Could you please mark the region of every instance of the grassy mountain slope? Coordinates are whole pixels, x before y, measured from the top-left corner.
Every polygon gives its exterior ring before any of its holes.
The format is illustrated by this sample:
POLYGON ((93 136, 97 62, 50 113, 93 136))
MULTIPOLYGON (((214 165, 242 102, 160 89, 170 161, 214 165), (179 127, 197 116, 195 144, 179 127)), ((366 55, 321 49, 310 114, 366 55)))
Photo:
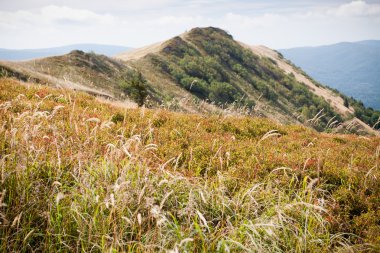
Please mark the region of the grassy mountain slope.
POLYGON ((364 102, 365 105, 380 110, 380 41, 362 41, 358 42, 347 42, 324 46, 314 47, 305 47, 279 50, 283 55, 299 66, 308 73, 315 79, 323 83, 339 90, 348 96, 351 96, 364 102))
MULTIPOLYGON (((356 117, 341 124, 346 127, 350 125, 354 125, 370 133, 374 131, 370 128, 379 129, 380 112, 364 106, 362 102, 344 95, 337 90, 326 87, 315 81, 307 75, 304 71, 297 67, 287 60, 285 60, 281 54, 264 46, 248 46, 243 44, 257 54, 262 56, 271 58, 284 72, 295 77, 297 81, 302 83, 309 87, 310 91, 321 97, 332 105, 334 109, 342 115, 353 115, 356 117)), ((351 119, 351 116, 347 117, 351 119)))
POLYGON ((117 100, 133 99, 137 104, 144 104, 149 107, 162 107, 185 112, 227 114, 235 113, 262 116, 284 123, 305 124, 321 131, 359 132, 368 134, 379 134, 364 123, 374 125, 378 120, 380 113, 367 111, 362 108, 354 108, 351 101, 347 105, 340 94, 321 86, 283 59, 273 50, 258 50, 233 40, 232 36, 219 28, 208 28, 197 28, 167 41, 118 55, 114 58, 78 51, 74 51, 66 55, 24 62, 1 62, 3 73, 27 80, 31 77, 34 81, 78 89, 117 100), (365 123, 355 117, 358 111, 364 117, 360 117, 365 123))
POLYGON ((102 55, 98 55, 93 53, 84 53, 83 51, 75 50, 66 55, 37 59, 32 61, 16 62, 0 62, 0 74, 3 76, 14 77, 26 81, 31 80, 38 83, 45 84, 56 87, 68 88, 87 92, 94 95, 104 97, 113 100, 123 101, 133 106, 132 98, 128 98, 128 94, 121 84, 132 81, 138 73, 133 69, 119 60, 102 55))
POLYGON ((101 103, 92 96, 63 89, 59 90, 2 78, 0 82, 0 188, 0 250, 4 252, 34 251, 53 252, 91 251, 142 252, 164 252, 168 250, 194 252, 355 252, 360 251, 375 252, 380 249, 380 207, 378 203, 380 195, 380 138, 345 135, 324 134, 299 125, 282 125, 266 119, 247 117, 207 116, 169 112, 165 110, 125 109, 101 103))
MULTIPOLYGON (((341 122, 348 121, 354 117, 354 108, 344 104, 344 100, 339 93, 324 87, 312 80, 299 70, 280 57, 278 53, 270 49, 260 50, 256 47, 250 47, 236 41, 224 31, 219 29, 210 27, 211 28, 195 28, 189 32, 165 42, 157 44, 123 54, 117 56, 143 73, 146 78, 158 86, 157 93, 163 92, 163 97, 172 95, 186 97, 189 93, 201 100, 207 100, 219 106, 227 105, 232 103, 254 109, 251 113, 276 119, 282 122, 303 123, 311 125, 317 129, 325 129, 341 122)), ((374 132, 360 120, 355 119, 359 128, 370 132, 374 132)))

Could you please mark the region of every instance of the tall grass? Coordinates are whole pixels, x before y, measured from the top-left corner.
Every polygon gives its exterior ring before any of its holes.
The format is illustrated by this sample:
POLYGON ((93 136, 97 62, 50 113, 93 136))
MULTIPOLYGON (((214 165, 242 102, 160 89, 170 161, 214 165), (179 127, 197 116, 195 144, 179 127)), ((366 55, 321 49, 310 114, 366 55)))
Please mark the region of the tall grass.
POLYGON ((378 249, 378 230, 379 207, 376 203, 380 195, 379 180, 379 138, 320 134, 299 126, 282 126, 264 119, 238 118, 215 116, 204 117, 143 109, 127 110, 100 103, 89 96, 79 93, 21 84, 11 80, 1 80, 0 111, 1 124, 0 129, 0 252, 40 251, 47 252, 221 252, 341 252, 374 251, 378 249))

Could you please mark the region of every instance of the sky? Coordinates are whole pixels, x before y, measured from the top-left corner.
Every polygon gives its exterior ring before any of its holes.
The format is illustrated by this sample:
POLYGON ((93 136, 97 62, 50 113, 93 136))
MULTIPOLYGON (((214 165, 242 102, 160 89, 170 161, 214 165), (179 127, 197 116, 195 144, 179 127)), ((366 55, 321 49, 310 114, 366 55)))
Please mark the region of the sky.
POLYGON ((236 39, 246 43, 254 45, 261 44, 275 49, 332 44, 344 41, 356 41, 372 39, 380 40, 380 0, 294 0, 290 1, 278 0, 259 0, 255 1, 243 0, 88 0, 0 0, 0 48, 22 49, 27 48, 42 48, 81 43, 112 44, 138 48, 159 41, 163 41, 196 27, 212 26, 221 28, 227 31, 236 39))

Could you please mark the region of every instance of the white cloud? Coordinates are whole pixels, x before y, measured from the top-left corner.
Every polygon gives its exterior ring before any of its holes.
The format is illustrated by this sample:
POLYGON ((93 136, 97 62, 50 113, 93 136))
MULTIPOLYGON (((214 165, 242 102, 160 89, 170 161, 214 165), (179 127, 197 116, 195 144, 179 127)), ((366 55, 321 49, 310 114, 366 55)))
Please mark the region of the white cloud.
POLYGON ((228 13, 225 17, 225 21, 229 23, 229 24, 233 24, 241 26, 246 28, 263 27, 270 27, 282 22, 286 21, 287 17, 276 14, 273 14, 269 13, 254 17, 232 13, 228 13))
POLYGON ((336 20, 340 18, 355 17, 361 17, 369 19, 375 17, 380 17, 380 4, 369 4, 364 1, 358 0, 360 1, 355 1, 335 7, 325 8, 318 8, 314 10, 310 10, 306 12, 296 12, 280 14, 272 13, 266 13, 259 15, 254 16, 248 15, 242 15, 235 13, 228 13, 226 16, 226 20, 230 22, 234 22, 238 23, 243 26, 258 27, 269 27, 282 24, 285 22, 290 22, 296 20, 303 22, 307 21, 308 19, 313 20, 319 19, 334 18, 336 20))
POLYGON ((154 8, 159 8, 169 6, 177 2, 179 0, 105 0, 39 0, 14 0, 10 1, 2 0, 0 3, 0 9, 3 10, 13 11, 21 9, 40 9, 48 5, 65 6, 75 9, 88 9, 88 10, 101 13, 101 12, 124 11, 135 11, 154 8))
POLYGON ((200 16, 176 16, 170 15, 172 16, 164 16, 160 17, 157 19, 150 20, 150 23, 153 25, 157 25, 161 26, 166 25, 173 25, 178 26, 178 25, 201 24, 204 19, 200 16))
POLYGON ((51 5, 42 8, 38 10, 27 10, 29 11, 22 10, 14 12, 0 12, 0 26, 4 27, 8 26, 21 29, 27 27, 33 26, 37 27, 46 26, 53 26, 59 24, 73 24, 78 25, 82 24, 89 25, 108 24, 113 23, 117 20, 112 15, 106 14, 98 14, 87 10, 75 9, 67 7, 62 6, 58 6, 51 5))
POLYGON ((371 16, 380 15, 380 4, 369 4, 364 1, 360 0, 356 0, 358 1, 353 1, 349 3, 341 5, 339 7, 328 10, 327 13, 330 15, 335 15, 339 17, 360 16, 371 16))
POLYGON ((51 6, 43 7, 37 15, 42 18, 46 19, 48 22, 52 21, 63 20, 83 22, 90 23, 98 23, 102 24, 107 23, 111 23, 115 21, 115 19, 112 15, 106 14, 99 14, 89 11, 90 10, 75 9, 63 6, 55 6, 51 6))
POLYGON ((101 1, 103 5, 114 5, 119 7, 112 12, 96 11, 101 5, 99 0, 94 0, 95 7, 91 5, 92 10, 73 7, 74 0, 65 0, 71 5, 65 6, 51 5, 16 11, 0 11, 0 33, 3 37, 0 41, 0 47, 11 48, 44 47, 86 42, 99 43, 106 43, 137 47, 167 39, 193 27, 200 26, 216 26, 227 30, 236 38, 249 44, 263 44, 275 48, 281 48, 297 46, 326 44, 346 40, 380 39, 380 4, 370 3, 363 1, 354 1, 340 5, 308 5, 304 7, 290 6, 286 10, 276 8, 268 3, 252 3, 240 0, 234 2, 227 0, 216 0, 217 4, 208 0, 189 0, 181 2, 177 0, 159 0, 155 1, 145 0, 138 1, 126 0, 114 0, 108 4, 101 1), (145 11, 128 11, 143 8, 145 11))

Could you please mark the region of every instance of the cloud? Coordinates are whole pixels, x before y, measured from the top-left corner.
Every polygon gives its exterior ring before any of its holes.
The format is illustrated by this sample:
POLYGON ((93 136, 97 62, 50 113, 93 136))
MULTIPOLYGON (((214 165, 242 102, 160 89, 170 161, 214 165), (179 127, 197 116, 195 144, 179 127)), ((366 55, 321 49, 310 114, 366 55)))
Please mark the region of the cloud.
MULTIPOLYGON (((197 26, 216 26, 227 30, 237 39, 252 44, 262 44, 275 48, 281 48, 306 45, 315 45, 326 44, 346 40, 380 39, 380 4, 363 1, 354 1, 338 5, 330 1, 309 2, 305 4, 300 1, 295 1, 285 5, 278 0, 254 3, 244 0, 233 1, 229 0, 164 0, 152 1, 112 0, 109 4, 99 0, 93 0, 93 4, 88 4, 88 0, 83 1, 89 5, 82 8, 83 2, 79 1, 76 7, 73 0, 65 0, 66 6, 52 5, 36 7, 31 9, 12 11, 0 11, 0 32, 2 36, 0 47, 11 48, 43 47, 86 42, 117 44, 128 46, 137 47, 164 40, 197 26), (99 10, 101 5, 105 6, 103 10, 99 10), (142 11, 130 11, 140 8, 142 11)), ((41 4, 46 0, 35 0, 41 4)), ((53 4, 59 1, 53 0, 53 4)))
POLYGON ((20 28, 34 26, 38 27, 45 26, 50 26, 58 24, 85 25, 109 24, 115 22, 115 18, 111 15, 107 14, 98 14, 88 10, 76 9, 71 8, 63 6, 50 5, 37 10, 22 10, 14 12, 0 12, 0 26, 4 27, 5 26, 18 27, 20 28))
POLYGON ((332 15, 334 15, 338 17, 345 17, 366 16, 373 16, 380 15, 380 4, 373 4, 365 3, 367 2, 360 0, 356 0, 358 1, 353 1, 349 3, 341 5, 337 8, 333 8, 327 11, 327 14, 332 15))
POLYGON ((288 13, 266 13, 258 15, 253 16, 249 15, 243 15, 235 13, 228 13, 226 16, 226 20, 230 22, 235 22, 241 24, 242 26, 259 27, 268 27, 281 24, 284 22, 290 22, 293 20, 299 20, 300 22, 304 21, 308 19, 318 19, 335 18, 336 21, 338 18, 357 17, 367 18, 369 19, 375 17, 380 17, 380 4, 369 4, 364 1, 358 0, 360 1, 353 1, 349 3, 340 5, 335 7, 323 8, 318 8, 311 10, 305 12, 295 11, 288 13))
POLYGON ((231 12, 225 15, 224 19, 220 20, 219 25, 233 32, 237 39, 253 44, 263 44, 275 48, 283 48, 299 46, 329 44, 344 41, 355 41, 367 39, 380 39, 380 4, 374 4, 363 1, 353 1, 349 3, 333 6, 329 5, 314 6, 302 11, 299 8, 289 12, 268 12, 256 15, 243 14, 231 12))
POLYGON ((255 28, 256 27, 270 27, 282 22, 286 21, 287 17, 283 15, 274 14, 268 13, 254 17, 232 13, 227 13, 224 20, 230 24, 234 24, 238 26, 255 28))
POLYGON ((61 20, 66 20, 75 22, 94 23, 98 23, 102 24, 107 23, 111 23, 115 21, 115 19, 112 15, 106 14, 98 14, 88 10, 76 9, 71 8, 63 6, 56 6, 48 6, 41 9, 40 13, 36 14, 40 17, 44 18, 48 22, 52 21, 61 20))
POLYGON ((21 0, 7 1, 3 0, 5 1, 0 1, 0 9, 2 10, 13 11, 21 9, 40 9, 46 6, 50 5, 61 6, 63 5, 73 9, 87 9, 94 12, 101 12, 124 11, 135 11, 154 8, 159 8, 168 6, 173 4, 177 2, 177 0, 113 0, 106 0, 108 1, 100 0, 37 0, 21 0))
POLYGON ((151 20, 150 23, 153 25, 165 26, 170 25, 176 25, 174 26, 183 25, 187 25, 191 24, 195 25, 200 24, 202 23, 204 19, 200 16, 177 16, 171 15, 169 16, 163 16, 156 19, 151 20))

